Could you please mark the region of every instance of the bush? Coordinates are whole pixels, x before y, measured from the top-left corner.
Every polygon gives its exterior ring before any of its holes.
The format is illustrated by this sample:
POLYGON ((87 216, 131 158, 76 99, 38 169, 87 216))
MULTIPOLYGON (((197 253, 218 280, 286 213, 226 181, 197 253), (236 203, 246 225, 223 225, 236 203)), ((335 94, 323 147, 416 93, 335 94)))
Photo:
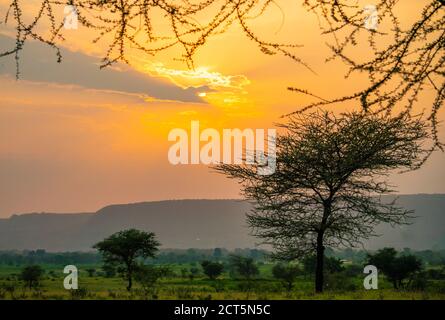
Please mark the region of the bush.
POLYGON ((390 282, 392 282, 395 289, 407 288, 414 278, 420 274, 423 268, 421 260, 413 255, 399 255, 394 248, 384 248, 379 250, 374 254, 368 255, 368 264, 374 265, 387 277, 390 282))
POLYGON ((423 291, 427 288, 428 284, 427 275, 425 272, 421 272, 416 274, 412 277, 411 282, 408 287, 409 289, 423 291))
POLYGON ((325 285, 326 289, 336 291, 356 291, 357 289, 357 285, 353 282, 353 278, 352 278, 344 273, 335 273, 333 274, 328 274, 326 277, 325 285))
POLYGON ((135 273, 135 279, 141 286, 144 297, 148 299, 150 296, 155 300, 157 296, 156 284, 159 279, 167 272, 164 268, 160 267, 156 267, 145 265, 139 265, 135 273))
POLYGON ((177 298, 181 300, 183 299, 187 300, 191 300, 195 298, 194 297, 192 289, 190 287, 186 287, 182 286, 180 287, 179 287, 174 290, 177 298))
POLYGON ((215 292, 224 292, 225 288, 224 284, 219 281, 215 281, 215 282, 211 284, 211 287, 215 289, 215 292))
POLYGON ((192 281, 195 277, 199 275, 200 271, 199 269, 195 267, 191 267, 190 270, 189 275, 189 279, 192 281))
POLYGON ((231 255, 230 258, 230 264, 233 270, 238 274, 244 278, 249 281, 253 278, 259 275, 259 270, 253 259, 254 258, 248 258, 236 255, 231 255))
POLYGON ((299 267, 294 265, 290 265, 278 264, 273 267, 272 272, 273 276, 277 279, 281 281, 281 282, 289 293, 292 289, 297 276, 301 274, 301 271, 299 267))
POLYGON ((82 287, 81 289, 80 287, 77 289, 70 290, 71 298, 73 300, 85 299, 88 295, 88 291, 87 289, 82 287))
POLYGON ((24 281, 26 285, 29 289, 33 288, 37 288, 39 285, 44 273, 44 270, 38 265, 32 265, 25 267, 22 271, 20 277, 20 279, 24 281))
POLYGON ((221 263, 215 262, 213 262, 205 260, 201 264, 205 274, 210 278, 208 279, 214 280, 219 276, 222 274, 224 267, 221 263))

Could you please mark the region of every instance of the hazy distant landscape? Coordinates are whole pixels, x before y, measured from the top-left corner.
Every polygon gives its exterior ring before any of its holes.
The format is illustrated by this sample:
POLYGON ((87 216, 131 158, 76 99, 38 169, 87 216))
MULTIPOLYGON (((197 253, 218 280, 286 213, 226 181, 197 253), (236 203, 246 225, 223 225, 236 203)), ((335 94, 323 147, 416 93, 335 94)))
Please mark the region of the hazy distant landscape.
MULTIPOLYGON (((0 250, 44 249, 48 251, 90 251, 93 244, 115 232, 130 228, 135 228, 155 232, 164 248, 176 248, 180 249, 197 248, 213 248, 218 247, 230 249, 241 248, 255 248, 259 240, 249 235, 244 216, 250 209, 249 203, 239 200, 172 200, 167 201, 114 205, 107 206, 94 213, 27 213, 15 215, 7 219, 0 219, 0 250)), ((417 250, 445 248, 445 195, 421 195, 401 195, 397 201, 402 207, 415 211, 415 218, 411 225, 392 227, 388 225, 380 225, 376 231, 382 236, 370 239, 366 244, 366 248, 375 249, 387 246, 402 249, 406 247, 417 250)))

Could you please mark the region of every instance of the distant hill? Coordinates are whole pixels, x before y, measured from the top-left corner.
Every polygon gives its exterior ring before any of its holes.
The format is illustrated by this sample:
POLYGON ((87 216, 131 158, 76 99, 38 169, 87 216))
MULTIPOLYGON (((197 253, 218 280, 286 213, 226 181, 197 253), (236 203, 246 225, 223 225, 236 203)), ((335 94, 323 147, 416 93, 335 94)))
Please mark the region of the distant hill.
MULTIPOLYGON (((249 203, 239 200, 173 200, 169 201, 149 202, 106 206, 95 213, 64 214, 52 213, 32 213, 15 215, 7 219, 0 219, 0 250, 15 249, 45 249, 49 251, 90 251, 93 244, 114 232, 128 228, 136 228, 155 232, 164 248, 205 248, 224 247, 229 249, 254 247, 259 240, 250 236, 245 221, 245 213, 251 209, 249 203)), ((367 242, 366 247, 372 249, 388 246, 393 246, 398 248, 409 247, 413 249, 445 248, 445 195, 403 195, 399 197, 398 204, 406 208, 415 210, 417 217, 412 225, 393 228, 387 225, 378 227, 377 232, 383 235, 367 242)))

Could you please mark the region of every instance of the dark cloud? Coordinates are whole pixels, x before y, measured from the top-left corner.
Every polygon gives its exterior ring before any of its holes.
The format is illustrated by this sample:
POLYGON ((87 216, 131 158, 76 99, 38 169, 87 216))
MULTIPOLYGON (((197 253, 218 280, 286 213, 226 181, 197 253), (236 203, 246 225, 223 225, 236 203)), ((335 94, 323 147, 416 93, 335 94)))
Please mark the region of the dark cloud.
MULTIPOLYGON (((58 64, 54 49, 32 41, 26 43, 25 47, 20 54, 20 79, 32 81, 57 83, 61 84, 76 85, 88 88, 102 90, 109 90, 146 95, 157 99, 196 103, 203 102, 196 94, 201 91, 209 91, 207 87, 190 88, 184 89, 162 78, 154 77, 134 70, 128 66, 119 64, 119 68, 111 68, 99 69, 100 59, 78 52, 62 49, 63 62, 58 64)), ((0 74, 15 76, 16 72, 16 67, 14 55, 0 58, 0 74)), ((0 53, 14 46, 14 39, 0 35, 0 53)))

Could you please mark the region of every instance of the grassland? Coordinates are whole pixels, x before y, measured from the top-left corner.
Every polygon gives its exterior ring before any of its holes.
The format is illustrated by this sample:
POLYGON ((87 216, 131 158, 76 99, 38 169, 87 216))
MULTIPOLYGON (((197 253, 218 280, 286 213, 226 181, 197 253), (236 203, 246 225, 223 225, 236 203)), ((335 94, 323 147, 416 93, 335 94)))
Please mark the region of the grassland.
POLYGON ((18 280, 21 269, 19 266, 0 266, 0 299, 102 299, 106 300, 115 299, 157 299, 168 300, 172 299, 201 300, 258 299, 263 300, 286 299, 314 299, 343 300, 347 299, 370 300, 445 300, 445 281, 429 280, 427 288, 421 291, 414 291, 394 290, 391 285, 382 276, 379 280, 379 290, 364 290, 362 285, 363 277, 357 276, 349 279, 345 285, 344 279, 339 279, 335 288, 327 288, 323 294, 315 294, 313 290, 313 280, 306 276, 301 276, 296 280, 294 288, 288 293, 280 282, 272 277, 271 264, 264 264, 260 266, 260 277, 250 281, 239 279, 233 279, 229 274, 225 274, 215 281, 208 280, 202 274, 192 279, 180 276, 180 270, 191 265, 183 264, 169 265, 172 271, 172 275, 161 279, 155 286, 145 291, 136 283, 133 290, 129 293, 125 288, 126 282, 118 276, 109 278, 99 274, 90 276, 86 270, 93 268, 100 270, 100 266, 78 266, 79 272, 79 290, 65 290, 63 286, 63 266, 51 265, 43 265, 45 274, 38 289, 27 289, 22 281, 18 280), (337 287, 339 281, 342 285, 337 287))

